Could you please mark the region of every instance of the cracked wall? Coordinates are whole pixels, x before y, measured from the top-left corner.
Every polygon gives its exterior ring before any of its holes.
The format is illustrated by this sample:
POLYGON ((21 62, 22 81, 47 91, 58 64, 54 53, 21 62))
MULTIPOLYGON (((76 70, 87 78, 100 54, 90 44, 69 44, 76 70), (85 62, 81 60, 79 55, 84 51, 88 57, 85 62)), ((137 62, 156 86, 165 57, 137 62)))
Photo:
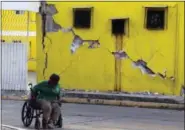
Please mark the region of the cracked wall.
POLYGON ((42 27, 42 43, 41 41, 43 53, 45 54, 44 63, 43 72, 42 72, 44 79, 46 79, 46 75, 45 74, 48 67, 48 53, 51 46, 47 46, 47 49, 46 47, 45 38, 49 39, 50 43, 50 45, 52 44, 52 40, 47 36, 47 33, 52 32, 57 32, 60 28, 61 30, 61 26, 54 21, 53 16, 54 15, 57 13, 58 13, 57 10, 53 4, 48 4, 44 1, 41 2, 40 11, 42 27))
MULTIPOLYGON (((177 23, 176 18, 176 13, 175 2, 164 2, 171 7, 169 10, 169 17, 168 30, 160 31, 149 31, 143 28, 143 16, 144 12, 141 7, 147 3, 143 2, 137 3, 137 13, 128 8, 125 9, 125 13, 123 13, 121 6, 129 7, 132 4, 128 2, 121 3, 120 5, 116 5, 119 9, 113 12, 97 11, 102 8, 110 8, 114 5, 111 3, 102 3, 98 4, 93 1, 90 5, 94 7, 92 28, 88 30, 71 28, 72 24, 72 7, 78 6, 86 4, 82 2, 68 4, 65 2, 60 3, 50 2, 47 3, 56 5, 49 8, 50 12, 46 19, 49 19, 47 29, 46 28, 47 33, 43 33, 43 37, 45 37, 44 43, 42 47, 44 51, 44 61, 40 60, 40 62, 44 63, 42 75, 46 78, 53 72, 60 74, 62 80, 61 82, 65 88, 72 89, 98 90, 103 91, 115 91, 115 66, 114 61, 118 58, 126 58, 119 61, 120 63, 119 71, 121 76, 119 82, 121 82, 118 87, 120 91, 127 91, 131 92, 148 91, 169 94, 175 94, 175 77, 174 67, 175 69, 174 58, 174 49, 175 33, 176 27, 173 25, 177 23), (116 38, 111 35, 111 29, 110 18, 114 17, 127 16, 130 18, 129 31, 129 35, 124 36, 122 40, 123 44, 119 50, 116 50, 116 38), (138 68, 137 70, 133 68, 132 64, 138 68), (146 62, 148 64, 142 64, 142 62, 146 62), (118 52, 124 49, 124 52, 118 52)), ((43 79, 40 73, 40 79, 43 79)), ((37 67, 41 69, 41 65, 37 67)))

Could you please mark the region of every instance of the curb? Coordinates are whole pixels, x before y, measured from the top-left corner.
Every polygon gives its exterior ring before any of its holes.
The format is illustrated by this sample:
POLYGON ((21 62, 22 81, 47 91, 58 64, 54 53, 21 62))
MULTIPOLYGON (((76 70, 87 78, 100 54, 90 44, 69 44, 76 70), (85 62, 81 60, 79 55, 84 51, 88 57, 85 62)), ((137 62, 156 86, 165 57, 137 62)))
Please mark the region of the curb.
POLYGON ((129 101, 113 100, 96 99, 92 99, 78 98, 65 98, 64 97, 63 102, 68 103, 73 103, 86 104, 103 105, 121 106, 128 107, 133 107, 146 108, 150 108, 165 109, 180 110, 184 110, 184 105, 180 104, 173 104, 161 103, 145 102, 141 102, 129 101))
MULTIPOLYGON (((176 104, 162 103, 146 102, 127 101, 121 100, 112 100, 96 99, 80 98, 72 98, 64 97, 62 100, 63 103, 70 103, 85 104, 102 105, 120 106, 129 107, 133 107, 146 108, 163 109, 180 110, 184 110, 184 104, 176 104)), ((27 100, 27 97, 23 97, 9 96, 2 96, 2 100, 17 100, 22 101, 27 100)))
POLYGON ((136 95, 126 94, 122 94, 106 93, 100 93, 84 92, 76 92, 64 91, 64 93, 65 97, 74 98, 84 98, 97 99, 114 100, 119 100, 140 102, 149 102, 160 103, 177 104, 184 104, 184 99, 183 97, 173 96, 162 96, 146 95, 140 95, 134 94, 136 95))

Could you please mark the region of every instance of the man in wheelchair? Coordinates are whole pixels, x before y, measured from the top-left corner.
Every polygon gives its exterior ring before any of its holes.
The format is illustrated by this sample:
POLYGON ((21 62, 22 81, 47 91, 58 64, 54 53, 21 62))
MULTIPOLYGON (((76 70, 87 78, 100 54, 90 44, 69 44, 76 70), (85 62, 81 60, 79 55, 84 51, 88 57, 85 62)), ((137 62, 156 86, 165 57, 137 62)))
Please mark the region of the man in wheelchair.
POLYGON ((35 97, 36 101, 36 102, 43 112, 43 116, 42 123, 43 129, 45 129, 50 128, 50 129, 54 128, 54 125, 55 123, 58 119, 61 113, 59 99, 60 101, 60 87, 58 83, 60 79, 59 75, 53 74, 49 77, 51 78, 47 81, 43 81, 34 86, 32 90, 32 97, 35 97))

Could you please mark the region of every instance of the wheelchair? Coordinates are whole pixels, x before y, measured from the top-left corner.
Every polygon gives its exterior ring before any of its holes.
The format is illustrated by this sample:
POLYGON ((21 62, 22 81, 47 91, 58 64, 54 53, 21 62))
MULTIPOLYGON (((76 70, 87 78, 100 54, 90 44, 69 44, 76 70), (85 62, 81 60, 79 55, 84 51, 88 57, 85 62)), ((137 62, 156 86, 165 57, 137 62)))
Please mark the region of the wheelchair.
MULTIPOLYGON (((21 114, 22 122, 25 127, 29 127, 32 123, 32 122, 35 117, 35 129, 39 129, 41 128, 41 124, 39 119, 43 113, 39 105, 37 104, 35 99, 32 99, 32 96, 30 96, 30 99, 26 100, 23 105, 21 114)), ((61 113, 58 120, 55 124, 54 123, 55 127, 62 128, 63 126, 63 120, 62 115, 61 113)), ((30 89, 32 90, 31 87, 30 89)))

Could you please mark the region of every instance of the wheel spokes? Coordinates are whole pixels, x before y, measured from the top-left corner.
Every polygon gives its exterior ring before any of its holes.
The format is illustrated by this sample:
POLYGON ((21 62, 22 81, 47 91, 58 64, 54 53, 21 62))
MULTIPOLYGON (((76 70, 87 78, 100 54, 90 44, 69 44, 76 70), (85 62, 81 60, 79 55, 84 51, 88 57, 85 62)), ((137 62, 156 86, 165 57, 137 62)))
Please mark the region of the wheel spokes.
POLYGON ((32 120, 33 116, 32 118, 33 114, 33 112, 34 112, 32 108, 30 106, 28 102, 25 102, 25 103, 23 107, 22 116, 22 120, 25 125, 28 126, 31 124, 32 120))

